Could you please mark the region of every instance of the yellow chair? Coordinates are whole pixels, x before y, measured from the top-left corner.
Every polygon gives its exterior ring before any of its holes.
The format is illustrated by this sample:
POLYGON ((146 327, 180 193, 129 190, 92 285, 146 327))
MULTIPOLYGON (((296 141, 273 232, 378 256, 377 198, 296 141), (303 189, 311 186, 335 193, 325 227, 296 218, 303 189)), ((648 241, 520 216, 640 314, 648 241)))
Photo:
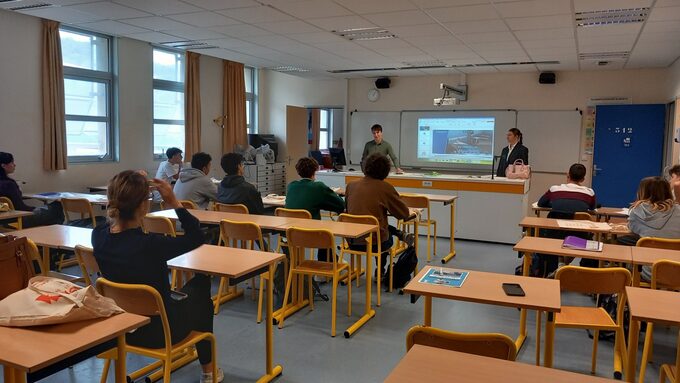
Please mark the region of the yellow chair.
MULTIPOLYGON (((310 309, 314 309, 312 285, 312 277, 316 275, 332 278, 332 290, 332 313, 331 336, 335 337, 336 331, 337 290, 340 280, 348 279, 347 287, 348 299, 347 308, 349 317, 351 313, 351 289, 349 264, 339 263, 334 250, 335 242, 333 234, 329 230, 309 229, 291 227, 286 230, 286 235, 291 256, 290 269, 283 301, 282 313, 286 313, 293 279, 297 276, 308 277, 308 292, 310 309), (326 249, 329 260, 319 261, 305 258, 305 249, 309 249, 313 258, 313 249, 326 249)), ((282 315, 278 325, 280 329, 283 328, 285 315, 282 315)), ((301 279, 298 288, 298 295, 300 297, 303 283, 301 279)))
MULTIPOLYGON (((187 200, 181 200, 177 201, 182 205, 183 208, 188 209, 198 209, 198 207, 193 201, 187 200)), ((166 206, 165 201, 161 201, 160 204, 161 210, 166 210, 166 206)))
POLYGON ((416 224, 420 227, 427 227, 427 262, 431 262, 431 226, 433 229, 433 233, 434 245, 432 254, 436 255, 437 224, 435 220, 431 219, 431 211, 429 199, 425 196, 413 194, 400 194, 401 199, 405 202, 408 207, 412 208, 425 210, 425 218, 422 213, 417 219, 417 221, 409 222, 401 222, 402 227, 416 224))
MULTIPOLYGON (((211 342, 213 363, 213 376, 216 382, 217 372, 217 361, 215 337, 212 333, 193 331, 183 340, 173 345, 171 339, 171 331, 161 295, 152 286, 137 284, 125 284, 112 282, 102 277, 97 280, 96 289, 102 295, 113 299, 119 307, 128 312, 146 316, 159 316, 163 327, 165 342, 165 348, 154 349, 130 345, 125 345, 124 355, 128 352, 160 360, 163 365, 163 382, 170 383, 171 370, 173 366, 173 360, 180 358, 186 353, 186 349, 205 339, 211 342)), ((111 358, 106 362, 102 376, 102 380, 107 375, 111 358)), ((108 352, 115 355, 115 349, 108 352)))
MULTIPOLYGON (((652 273, 651 288, 654 289, 680 290, 680 262, 665 260, 660 260, 655 262, 652 268, 652 273)), ((647 322, 647 328, 645 334, 645 339, 642 356, 639 377, 639 382, 644 382, 646 367, 650 360, 653 352, 653 330, 654 326, 653 322, 647 322)), ((676 377, 678 367, 677 362, 675 367, 668 365, 663 365, 661 373, 669 376, 672 383, 677 382, 676 377), (663 371, 666 367, 668 371, 663 371)), ((664 378, 660 378, 660 382, 664 382, 664 378)), ((680 362, 680 356, 677 360, 680 362)))
MULTIPOLYGON (((673 239, 654 237, 642 237, 637 241, 636 246, 639 247, 643 247, 663 249, 670 250, 680 250, 680 239, 673 239)), ((636 273, 634 277, 635 277, 634 284, 640 287, 645 287, 649 288, 651 286, 649 283, 638 280, 639 278, 639 273, 636 273)))
POLYGON ((97 278, 101 277, 101 274, 99 266, 93 254, 93 249, 79 245, 75 246, 75 255, 81 270, 81 272, 85 281, 86 285, 94 286, 97 278))
MULTIPOLYGON (((671 383, 680 383, 680 374, 679 376, 680 368, 680 351, 676 351, 676 361, 674 366, 667 364, 662 364, 659 375, 661 383, 665 383, 667 376, 671 383)), ((676 350, 680 350, 680 331, 678 334, 678 339, 676 347, 676 350)))
POLYGON ((226 212, 242 214, 249 214, 249 211, 246 205, 240 204, 227 204, 215 202, 213 206, 213 210, 221 212, 226 212))
MULTIPOLYGON (((615 331, 614 358, 614 369, 615 373, 623 371, 622 364, 625 360, 622 356, 627 355, 623 330, 624 316, 624 308, 626 301, 625 286, 631 286, 631 274, 627 269, 618 267, 606 268, 589 268, 577 266, 566 266, 558 269, 555 275, 555 279, 559 280, 561 290, 586 294, 618 294, 616 323, 603 307, 561 306, 561 312, 554 314, 553 319, 548 321, 546 338, 554 339, 555 327, 587 329, 594 329, 591 368, 591 373, 595 375, 599 330, 606 330, 615 331)), ((546 367, 552 367, 552 355, 546 355, 546 367)))
POLYGON ((497 333, 464 333, 448 331, 432 327, 414 326, 407 332, 406 342, 407 352, 415 344, 428 346, 483 356, 513 361, 515 360, 517 351, 514 340, 505 335, 497 333))
MULTIPOLYGON (((16 218, 17 222, 16 223, 8 224, 8 226, 15 230, 21 230, 22 228, 22 217, 20 217, 16 218)), ((0 203, 5 203, 9 206, 10 210, 15 210, 12 201, 7 197, 2 196, 1 198, 0 196, 0 203)))
MULTIPOLYGON (((308 219, 312 219, 312 215, 309 211, 302 209, 295 209, 279 208, 275 208, 275 216, 282 217, 297 218, 308 219)), ((277 243, 276 253, 281 253, 284 247, 288 246, 284 240, 283 236, 279 235, 277 243)))
MULTIPOLYGON (((264 249, 264 243, 261 230, 257 224, 250 222, 239 222, 224 219, 220 221, 220 237, 223 238, 223 246, 255 250, 255 243, 260 250, 264 249)), ((217 294, 214 299, 214 313, 218 314, 223 294, 230 293, 229 289, 228 278, 221 277, 217 294)), ((258 309, 257 322, 260 323, 262 318, 262 306, 264 291, 264 280, 268 280, 268 273, 262 273, 260 276, 260 293, 258 305, 258 309)), ((252 297, 255 298, 255 285, 254 278, 251 278, 252 297)))
MULTIPOLYGON (((379 221, 374 216, 366 215, 352 215, 343 213, 338 216, 338 222, 343 222, 375 225, 376 229, 372 238, 372 243, 378 246, 371 246, 380 250, 376 253, 372 251, 371 255, 377 259, 377 269, 382 271, 381 254, 389 251, 389 261, 388 265, 392 264, 394 253, 389 249, 381 249, 381 240, 379 226, 379 221)), ((345 254, 350 254, 350 270, 353 278, 357 278, 357 286, 359 286, 359 274, 361 270, 361 256, 368 251, 351 250, 346 239, 344 239, 340 250, 340 258, 343 259, 345 254), (355 261, 357 266, 355 269, 355 261)), ((381 281, 378 277, 377 286, 377 305, 381 306, 381 281)), ((390 275, 389 281, 390 291, 392 290, 392 267, 388 266, 390 275)))
MULTIPOLYGON (((145 233, 154 233, 161 234, 175 238, 178 234, 175 225, 177 224, 166 217, 153 216, 147 215, 143 217, 142 226, 145 233)), ((183 272, 176 269, 172 269, 171 274, 171 289, 175 289, 183 285, 184 275, 188 281, 194 273, 188 272, 183 272)))
MULTIPOLYGON (((66 223, 68 224, 72 221, 70 217, 70 213, 79 214, 79 219, 82 220, 89 219, 92 228, 95 228, 97 224, 96 218, 90 201, 84 198, 61 198, 61 202, 63 209, 66 223)), ((57 264, 57 271, 60 271, 64 267, 77 264, 77 260, 74 258, 66 260, 64 259, 65 255, 62 253, 59 261, 57 264)))

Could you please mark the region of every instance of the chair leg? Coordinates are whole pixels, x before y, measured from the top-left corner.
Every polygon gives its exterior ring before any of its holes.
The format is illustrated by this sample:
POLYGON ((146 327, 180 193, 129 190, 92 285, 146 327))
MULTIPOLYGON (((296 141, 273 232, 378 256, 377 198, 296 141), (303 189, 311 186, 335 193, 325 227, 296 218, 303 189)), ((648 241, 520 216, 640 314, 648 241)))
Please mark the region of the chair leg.
POLYGON ((163 382, 166 383, 170 383, 170 378, 172 367, 172 359, 171 357, 167 357, 164 361, 164 365, 163 382))
MULTIPOLYGON (((377 268, 376 272, 377 278, 377 306, 381 306, 381 283, 383 275, 382 274, 381 255, 383 254, 378 254, 377 257, 377 268)), ((372 261, 367 258, 367 262, 368 262, 372 261)))
POLYGON ((218 314, 222 295, 225 287, 226 282, 226 278, 225 277, 221 277, 220 279, 220 283, 218 289, 217 295, 216 296, 216 300, 214 306, 214 315, 218 314))
POLYGON ((107 358, 108 359, 105 359, 104 365, 101 376, 100 383, 105 383, 107 382, 108 374, 111 363, 111 359, 107 358))
POLYGON ((293 270, 291 267, 290 273, 288 279, 286 283, 286 288, 285 290, 283 304, 281 312, 282 312, 280 322, 279 320, 278 328, 282 330, 283 327, 285 316, 286 311, 288 303, 288 300, 291 288, 293 276, 294 274, 293 270))
POLYGON ((254 277, 252 278, 251 279, 251 296, 252 300, 256 300, 255 279, 254 277))
POLYGON ((356 273, 356 283, 357 289, 360 285, 360 277, 362 265, 362 259, 360 255, 358 255, 354 254, 353 257, 355 257, 356 266, 357 266, 355 273, 356 273))
POLYGON ((434 254, 436 255, 437 243, 437 223, 435 220, 433 223, 434 233, 433 242, 434 240, 433 253, 434 254))
POLYGON ((598 348, 599 330, 594 330, 593 337, 593 343, 591 359, 591 374, 596 374, 597 351, 598 348))
POLYGON ((263 276, 260 277, 260 282, 258 298, 258 303, 257 322, 258 324, 262 322, 262 313, 263 303, 264 289, 265 283, 270 283, 272 282, 267 279, 261 277, 263 276))
POLYGON ((647 364, 651 361, 652 353, 653 331, 653 322, 647 322, 647 325, 643 350, 642 357, 640 365, 639 380, 640 382, 644 382, 647 364))
POLYGON ((620 380, 624 369, 624 363, 626 353, 625 352, 625 344, 623 340, 624 338, 623 327, 621 326, 615 331, 614 352, 614 377, 620 380))
POLYGON ((428 221, 427 228, 427 237, 426 235, 427 243, 427 262, 429 263, 431 260, 431 228, 429 223, 428 221))
POLYGON ((395 252, 394 250, 390 250, 389 255, 389 283, 388 288, 390 293, 391 292, 393 291, 393 272, 394 258, 395 252))
POLYGON ((314 301, 313 282, 313 277, 312 275, 308 275, 308 295, 310 310, 314 310, 314 301))
POLYGON ((338 281, 339 277, 337 273, 333 278, 332 283, 332 317, 331 336, 335 338, 336 332, 336 324, 337 302, 337 293, 338 281))

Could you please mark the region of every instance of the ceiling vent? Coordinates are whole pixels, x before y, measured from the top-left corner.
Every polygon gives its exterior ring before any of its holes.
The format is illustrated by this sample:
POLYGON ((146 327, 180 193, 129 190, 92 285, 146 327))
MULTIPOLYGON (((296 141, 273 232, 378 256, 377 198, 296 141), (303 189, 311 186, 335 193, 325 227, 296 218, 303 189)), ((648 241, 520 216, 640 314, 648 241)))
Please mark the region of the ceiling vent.
POLYGON ((47 3, 34 3, 36 4, 22 6, 10 7, 9 10, 16 11, 26 10, 30 10, 42 8, 51 7, 53 6, 53 4, 47 3))
POLYGON ((628 51, 620 51, 616 52, 606 52, 586 53, 582 53, 578 56, 580 60, 589 61, 603 62, 607 63, 611 61, 624 61, 628 59, 630 52, 628 51))
POLYGON ((283 73, 299 73, 310 72, 310 69, 303 68, 299 67, 289 66, 280 66, 276 67, 264 68, 266 69, 283 73))
POLYGON ((618 24, 635 23, 644 22, 647 18, 650 12, 650 7, 645 7, 643 8, 615 9, 598 11, 578 12, 575 13, 575 18, 577 27, 587 27, 602 26, 618 24))
POLYGON ((204 42, 185 40, 178 41, 164 42, 160 43, 161 45, 172 48, 185 50, 190 49, 194 50, 205 49, 210 49, 217 48, 216 46, 210 45, 204 42))
POLYGON ((439 60, 425 60, 425 61, 403 62, 401 63, 409 67, 430 68, 442 68, 447 67, 445 63, 439 60))
POLYGON ((383 28, 377 27, 371 27, 369 28, 353 28, 336 31, 337 30, 332 31, 334 34, 350 41, 355 41, 378 40, 396 38, 396 35, 391 33, 387 30, 383 28))
POLYGON ((550 64, 559 64, 559 61, 530 61, 526 62, 508 62, 494 63, 472 64, 455 65, 433 66, 410 66, 400 67, 378 68, 342 69, 344 70, 331 70, 327 72, 336 74, 347 73, 362 72, 383 71, 406 70, 423 69, 446 68, 450 68, 454 69, 459 68, 485 67, 496 66, 528 65, 535 64, 541 64, 545 65, 550 64))

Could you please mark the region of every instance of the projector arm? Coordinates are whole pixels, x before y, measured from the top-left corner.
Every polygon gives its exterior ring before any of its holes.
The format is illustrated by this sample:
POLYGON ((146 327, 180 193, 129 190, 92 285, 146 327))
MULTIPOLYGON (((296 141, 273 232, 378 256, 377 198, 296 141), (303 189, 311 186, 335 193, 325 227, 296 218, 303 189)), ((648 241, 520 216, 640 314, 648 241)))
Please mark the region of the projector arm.
POLYGON ((461 101, 467 101, 467 85, 451 86, 440 82, 440 89, 443 90, 443 94, 441 98, 434 99, 434 106, 451 105, 457 105, 461 101))
POLYGON ((466 97, 467 93, 467 86, 452 86, 442 83, 440 83, 440 90, 444 90, 445 96, 445 97, 452 93, 458 96, 465 97, 466 97))

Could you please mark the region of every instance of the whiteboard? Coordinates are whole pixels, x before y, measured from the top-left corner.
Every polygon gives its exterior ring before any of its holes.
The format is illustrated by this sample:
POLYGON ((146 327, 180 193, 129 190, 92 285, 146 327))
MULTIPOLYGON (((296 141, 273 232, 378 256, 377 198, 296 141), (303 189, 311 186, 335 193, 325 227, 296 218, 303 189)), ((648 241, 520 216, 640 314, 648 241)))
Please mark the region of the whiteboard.
POLYGON ((581 113, 577 110, 570 111, 518 111, 517 128, 522 132, 524 145, 529 148, 529 162, 533 171, 565 173, 572 164, 579 162, 579 156, 581 140, 581 113))
POLYGON ((383 128, 383 138, 392 145, 395 153, 399 153, 400 143, 400 136, 401 112, 398 111, 386 112, 355 111, 351 113, 349 132, 349 153, 346 153, 347 157, 351 164, 360 164, 361 158, 365 144, 369 141, 373 140, 372 134, 370 129, 373 124, 380 124, 383 128))

